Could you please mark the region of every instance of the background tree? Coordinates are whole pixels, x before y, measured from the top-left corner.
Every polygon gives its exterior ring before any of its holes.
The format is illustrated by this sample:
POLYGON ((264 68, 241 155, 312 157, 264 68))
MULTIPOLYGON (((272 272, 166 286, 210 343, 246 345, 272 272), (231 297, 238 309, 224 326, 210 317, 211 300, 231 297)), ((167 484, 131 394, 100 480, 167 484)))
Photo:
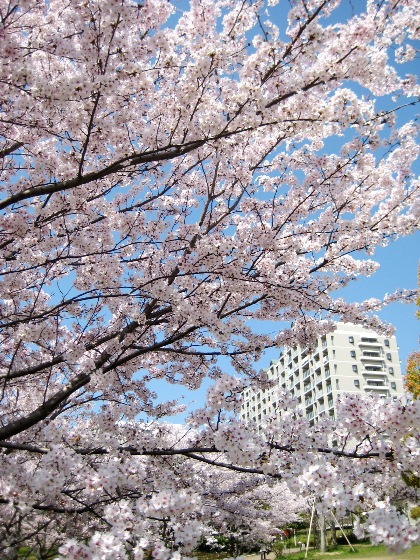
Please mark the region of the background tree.
POLYGON ((413 398, 416 399, 420 397, 420 352, 413 352, 409 357, 407 361, 405 381, 405 387, 408 392, 413 395, 413 398))
MULTIPOLYGON (((296 0, 288 13, 286 30, 280 29, 276 1, 192 0, 187 11, 179 13, 167 0, 124 1, 26 0, 1 3, 0 134, 1 183, 0 222, 1 292, 0 429, 3 523, 10 528, 1 545, 11 550, 43 533, 51 539, 93 535, 88 545, 71 542, 62 549, 65 557, 90 556, 140 558, 153 542, 153 557, 165 559, 196 542, 196 529, 183 533, 171 550, 159 521, 155 533, 150 520, 153 509, 173 499, 179 526, 193 525, 202 508, 176 484, 167 494, 168 462, 182 459, 284 480, 304 496, 340 489, 329 498, 333 508, 350 507, 361 495, 343 490, 338 479, 350 470, 372 489, 364 498, 367 509, 379 508, 372 531, 388 522, 400 530, 376 532, 392 546, 407 545, 416 535, 403 527, 382 491, 386 475, 394 492, 401 482, 394 465, 412 471, 417 441, 404 437, 418 417, 416 402, 405 410, 394 404, 344 402, 342 427, 327 423, 311 430, 291 400, 281 400, 293 413, 266 426, 260 437, 234 419, 243 389, 249 382, 262 387, 268 381, 252 367, 264 348, 274 345, 310 345, 317 336, 333 329, 333 319, 361 322, 382 332, 390 330, 371 314, 385 303, 374 300, 352 305, 333 294, 361 274, 373 274, 377 263, 359 256, 417 229, 419 184, 410 169, 418 154, 415 123, 396 120, 401 107, 416 103, 419 90, 414 77, 396 70, 396 65, 414 58, 419 6, 414 0, 367 2, 365 12, 339 24, 328 23, 339 0, 296 0), (175 401, 156 406, 150 382, 156 378, 195 389, 206 376, 215 380, 205 408, 192 414, 184 434, 153 422, 180 409, 175 401), (260 320, 293 322, 293 327, 272 336, 259 334, 260 320), (220 357, 229 361, 242 379, 222 375, 220 357), (338 454, 328 447, 332 434, 343 443, 338 454), (391 95, 384 108, 377 106, 378 97, 391 95), (330 154, 323 145, 333 140, 336 151, 330 154), (153 420, 150 425, 138 422, 139 416, 153 420), (351 436, 360 444, 351 450, 351 436)), ((409 299, 414 294, 405 292, 386 299, 409 299)))
MULTIPOLYGON (((406 391, 410 393, 416 399, 420 397, 420 352, 414 352, 410 354, 407 360, 405 380, 404 382, 406 391)), ((416 313, 417 318, 420 319, 420 265, 419 268, 418 276, 419 284, 419 292, 417 298, 417 303, 418 309, 416 313)))

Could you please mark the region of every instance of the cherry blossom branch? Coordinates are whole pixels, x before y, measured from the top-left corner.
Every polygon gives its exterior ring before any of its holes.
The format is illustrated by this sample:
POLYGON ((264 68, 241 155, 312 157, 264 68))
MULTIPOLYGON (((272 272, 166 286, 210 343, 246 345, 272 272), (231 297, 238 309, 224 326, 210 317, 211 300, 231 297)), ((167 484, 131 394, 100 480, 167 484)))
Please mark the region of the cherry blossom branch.
POLYGON ((0 158, 2 159, 6 157, 11 154, 24 145, 22 142, 16 142, 11 145, 12 146, 6 147, 0 150, 0 158))
MULTIPOLYGON (((175 448, 165 449, 139 449, 133 446, 119 446, 115 449, 120 452, 126 452, 133 456, 150 456, 152 457, 181 455, 216 465, 219 464, 212 459, 205 459, 197 453, 206 454, 223 453, 223 450, 219 449, 215 446, 205 447, 192 447, 176 449, 175 448)), ((358 451, 349 452, 335 448, 317 447, 312 450, 322 454, 331 454, 338 457, 363 460, 383 457, 389 460, 393 460, 394 456, 393 451, 381 453, 375 451, 358 453, 358 451)), ((12 451, 27 451, 38 454, 47 454, 50 450, 46 447, 40 447, 28 444, 0 441, 0 447, 12 451)), ((105 447, 93 447, 91 448, 72 448, 75 453, 83 456, 90 455, 107 455, 113 452, 105 447)), ((269 447, 278 451, 286 451, 290 453, 295 453, 303 451, 289 445, 281 445, 270 443, 269 447)), ((235 470, 241 469, 241 472, 253 472, 257 474, 265 474, 260 470, 250 470, 245 467, 240 467, 223 463, 223 466, 235 470)))

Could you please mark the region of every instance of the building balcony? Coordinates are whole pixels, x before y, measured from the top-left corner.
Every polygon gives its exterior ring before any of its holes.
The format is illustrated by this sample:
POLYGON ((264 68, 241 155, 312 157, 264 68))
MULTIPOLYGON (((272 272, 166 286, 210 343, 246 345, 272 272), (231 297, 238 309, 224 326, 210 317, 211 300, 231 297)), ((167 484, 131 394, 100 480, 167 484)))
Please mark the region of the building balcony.
POLYGON ((383 385, 371 385, 365 384, 364 386, 364 390, 367 391, 372 391, 377 392, 377 391, 386 393, 388 394, 387 386, 383 385))
POLYGON ((369 337, 361 337, 358 343, 359 346, 363 345, 367 345, 371 346, 372 345, 377 345, 375 346, 381 345, 381 342, 378 341, 378 339, 369 337))
POLYGON ((385 387, 387 386, 387 382, 384 380, 373 379, 369 379, 365 381, 365 386, 374 387, 385 387))
POLYGON ((384 386, 388 385, 388 380, 383 375, 381 376, 370 378, 365 378, 365 383, 366 385, 375 386, 384 386))
POLYGON ((383 367, 384 361, 383 357, 362 356, 361 356, 360 359, 363 365, 370 364, 374 366, 381 367, 383 367))
POLYGON ((383 376, 386 372, 382 367, 377 369, 368 369, 365 365, 365 369, 362 372, 363 375, 369 375, 376 376, 378 375, 383 376))
POLYGON ((366 393, 373 393, 381 397, 385 398, 390 396, 390 393, 383 387, 379 387, 365 386, 364 388, 366 393))

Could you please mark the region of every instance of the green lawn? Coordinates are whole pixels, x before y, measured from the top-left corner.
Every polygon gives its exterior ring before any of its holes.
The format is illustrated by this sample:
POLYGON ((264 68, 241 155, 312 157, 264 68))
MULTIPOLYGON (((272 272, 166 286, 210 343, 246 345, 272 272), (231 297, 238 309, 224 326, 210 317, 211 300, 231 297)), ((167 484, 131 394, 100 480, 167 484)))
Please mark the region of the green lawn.
MULTIPOLYGON (((393 553, 389 554, 384 546, 372 546, 368 544, 354 544, 356 552, 352 552, 348 546, 339 546, 338 549, 332 552, 321 553, 317 551, 310 550, 307 557, 311 560, 386 560, 420 560, 420 545, 417 545, 406 551, 400 554, 393 553)), ((304 560, 304 552, 286 555, 287 560, 304 560)))

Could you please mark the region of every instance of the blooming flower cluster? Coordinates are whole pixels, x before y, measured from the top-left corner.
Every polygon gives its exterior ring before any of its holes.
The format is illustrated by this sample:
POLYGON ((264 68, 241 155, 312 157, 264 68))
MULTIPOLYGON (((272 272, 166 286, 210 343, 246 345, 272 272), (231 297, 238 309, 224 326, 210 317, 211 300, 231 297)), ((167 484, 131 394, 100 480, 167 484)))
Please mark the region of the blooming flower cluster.
MULTIPOLYGON (((387 302, 412 300, 414 292, 405 290, 378 300, 350 303, 334 294, 359 276, 375 273, 374 249, 419 228, 420 185, 412 169, 419 152, 416 142, 417 124, 408 114, 419 95, 419 86, 405 65, 413 59, 420 7, 416 0, 360 2, 350 18, 340 21, 339 0, 294 0, 287 15, 276 1, 192 0, 183 12, 166 0, 21 0, 15 4, 0 0, 0 290, 0 449, 0 553, 13 555, 20 546, 60 547, 62 558, 151 558, 169 560, 193 549, 200 534, 239 529, 232 521, 232 510, 266 534, 270 519, 279 519, 279 506, 272 505, 259 525, 251 495, 265 502, 270 493, 262 483, 282 485, 275 499, 302 505, 290 492, 326 510, 364 509, 370 520, 364 525, 373 537, 398 548, 395 514, 389 504, 397 494, 411 500, 415 490, 403 480, 418 476, 418 405, 343 398, 339 422, 326 421, 312 428, 289 395, 278 395, 282 416, 270 418, 258 431, 236 419, 244 386, 267 387, 267 376, 253 366, 268 346, 311 345, 318 335, 332 331, 334 319, 363 323, 383 333, 391 330, 374 315, 387 302), (180 410, 179 403, 156 394, 156 380, 196 390, 205 378, 213 381, 205 407, 192 413, 183 429, 161 421, 180 410), (260 321, 293 325, 274 334, 261 334, 260 321), (227 481, 218 471, 233 473, 227 481), (380 524, 374 508, 383 512, 380 524)), ((407 529, 400 541, 410 543, 416 536, 407 529)), ((285 522, 297 513, 288 504, 285 522)))
POLYGON ((389 550, 396 552, 401 552, 410 547, 412 543, 418 541, 418 534, 416 530, 410 526, 406 517, 398 513, 395 507, 386 502, 382 501, 377 503, 375 510, 370 513, 367 519, 365 519, 363 524, 357 523, 355 527, 355 532, 356 536, 361 537, 365 534, 364 529, 366 524, 369 537, 373 544, 386 544, 389 550))

